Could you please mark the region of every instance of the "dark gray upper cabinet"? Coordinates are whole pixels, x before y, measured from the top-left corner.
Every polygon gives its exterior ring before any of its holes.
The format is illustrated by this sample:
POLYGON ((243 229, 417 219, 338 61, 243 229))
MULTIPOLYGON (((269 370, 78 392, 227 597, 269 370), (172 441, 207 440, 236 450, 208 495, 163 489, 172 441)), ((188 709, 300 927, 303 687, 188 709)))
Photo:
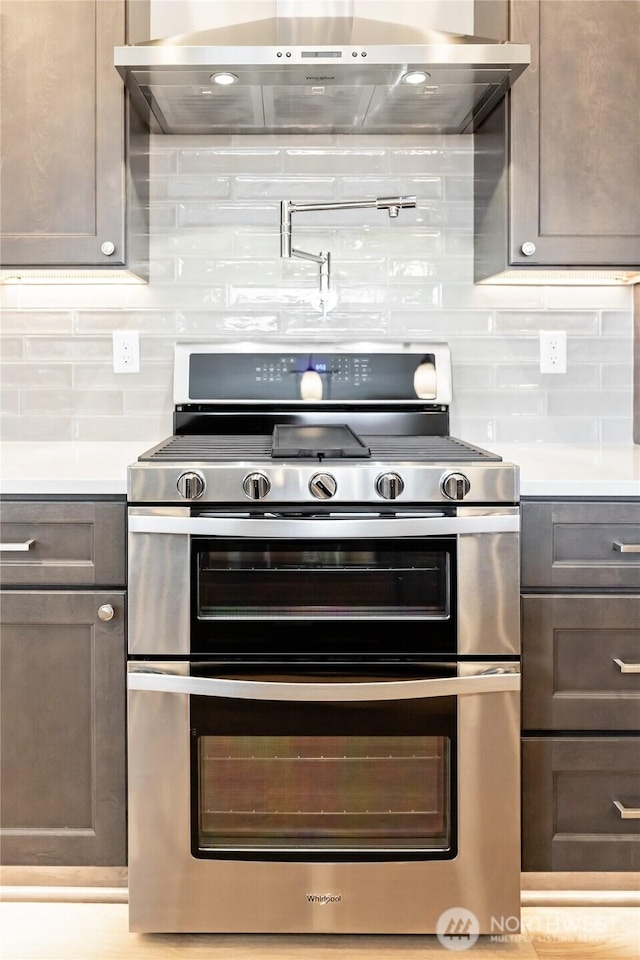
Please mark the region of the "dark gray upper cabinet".
POLYGON ((148 178, 148 138, 129 109, 122 83, 113 65, 113 46, 126 42, 131 21, 142 25, 143 7, 120 0, 33 0, 0 0, 0 49, 2 64, 0 211, 2 267, 98 267, 110 270, 127 266, 138 275, 146 276, 148 233, 146 221, 148 178))
MULTIPOLYGON (((510 39, 531 45, 531 65, 514 85, 504 103, 493 112, 476 136, 476 281, 499 275, 523 274, 524 284, 535 270, 615 268, 640 276, 640 4, 637 0, 509 0, 510 39)), ((477 4, 476 33, 483 34, 482 2, 477 4)))

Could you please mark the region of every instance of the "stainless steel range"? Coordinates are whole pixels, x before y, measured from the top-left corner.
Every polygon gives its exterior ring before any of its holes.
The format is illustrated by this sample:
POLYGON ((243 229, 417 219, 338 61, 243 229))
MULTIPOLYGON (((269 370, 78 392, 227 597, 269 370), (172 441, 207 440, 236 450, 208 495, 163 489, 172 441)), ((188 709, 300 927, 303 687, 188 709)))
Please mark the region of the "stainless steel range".
POLYGON ((191 344, 176 346, 174 435, 145 453, 129 469, 129 898, 132 931, 389 933, 434 933, 459 937, 517 929, 520 914, 519 765, 519 487, 517 466, 448 434, 452 383, 449 347, 437 342, 392 351, 350 344, 229 348, 191 344))

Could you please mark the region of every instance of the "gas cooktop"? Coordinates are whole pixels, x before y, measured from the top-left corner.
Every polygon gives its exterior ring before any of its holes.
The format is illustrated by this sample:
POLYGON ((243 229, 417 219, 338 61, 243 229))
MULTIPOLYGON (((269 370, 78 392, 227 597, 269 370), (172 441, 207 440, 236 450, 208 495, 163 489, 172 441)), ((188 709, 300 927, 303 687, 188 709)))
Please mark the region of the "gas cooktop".
POLYGON ((390 351, 331 346, 303 351, 281 346, 259 352, 190 344, 177 344, 174 373, 174 434, 146 452, 129 469, 129 503, 245 504, 249 501, 264 503, 264 507, 332 501, 338 504, 411 504, 464 502, 468 506, 518 502, 518 468, 493 453, 449 435, 449 412, 452 396, 451 356, 447 344, 434 343, 390 351))
MULTIPOLYGON (((202 463, 274 458, 272 436, 254 435, 173 435, 139 456, 139 461, 163 463, 196 461, 202 463)), ((501 461, 501 457, 453 437, 431 436, 366 436, 361 439, 370 452, 359 454, 363 458, 431 463, 450 462, 501 461)), ((292 449, 288 456, 294 459, 327 459, 327 455, 296 451, 292 449)), ((353 454, 348 458, 356 459, 358 455, 353 454)), ((335 453, 335 457, 341 458, 341 453, 335 453)))

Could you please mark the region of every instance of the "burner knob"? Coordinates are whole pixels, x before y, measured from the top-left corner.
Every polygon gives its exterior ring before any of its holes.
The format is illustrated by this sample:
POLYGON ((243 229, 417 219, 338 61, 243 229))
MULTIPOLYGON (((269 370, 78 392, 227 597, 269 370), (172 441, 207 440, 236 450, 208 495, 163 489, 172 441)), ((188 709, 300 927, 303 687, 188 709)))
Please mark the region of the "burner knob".
POLYGON ((182 497, 188 500, 194 500, 199 498, 203 493, 205 489, 205 482, 203 477, 199 474, 192 472, 183 473, 178 479, 177 484, 178 491, 182 497))
POLYGON ((463 500, 470 490, 471 485, 469 479, 464 475, 460 473, 452 473, 444 476, 441 481, 441 489, 443 494, 449 499, 457 501, 463 500))
POLYGON ((315 498, 325 500, 333 497, 337 490, 337 483, 334 477, 325 473, 320 473, 313 476, 309 483, 309 487, 310 491, 315 498))
POLYGON ((261 500, 268 494, 271 488, 271 484, 267 477, 258 473, 251 473, 244 478, 243 483, 243 489, 246 496, 252 500, 261 500))
POLYGON ((376 481, 376 490, 381 497, 387 500, 395 500, 401 495, 404 489, 404 482, 400 476, 394 473, 386 473, 378 477, 376 481))

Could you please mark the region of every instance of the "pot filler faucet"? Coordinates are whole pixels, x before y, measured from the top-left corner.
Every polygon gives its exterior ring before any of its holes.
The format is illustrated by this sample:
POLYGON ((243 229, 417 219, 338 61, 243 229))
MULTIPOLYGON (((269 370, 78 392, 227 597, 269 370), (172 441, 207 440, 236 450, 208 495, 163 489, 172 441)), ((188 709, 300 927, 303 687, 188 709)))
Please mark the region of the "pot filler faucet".
POLYGON ((388 211, 390 218, 397 218, 401 208, 411 208, 417 205, 416 196, 401 196, 337 202, 321 202, 299 203, 288 200, 281 201, 281 256, 288 259, 294 257, 314 262, 319 265, 319 299, 325 314, 330 296, 330 252, 310 253, 292 246, 292 228, 291 217, 293 213, 353 209, 375 208, 388 211))

